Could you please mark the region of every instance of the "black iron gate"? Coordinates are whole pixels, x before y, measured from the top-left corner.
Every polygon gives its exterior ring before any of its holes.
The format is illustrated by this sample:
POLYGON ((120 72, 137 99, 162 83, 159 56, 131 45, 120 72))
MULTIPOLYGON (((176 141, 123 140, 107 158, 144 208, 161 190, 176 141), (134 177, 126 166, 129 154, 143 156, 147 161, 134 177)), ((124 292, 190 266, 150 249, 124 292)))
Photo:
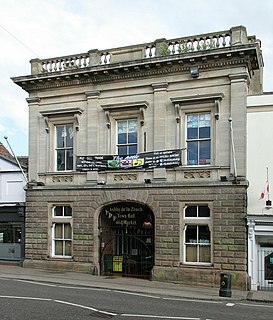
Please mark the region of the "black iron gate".
POLYGON ((101 274, 116 274, 140 277, 149 277, 152 268, 154 264, 154 217, 152 211, 146 206, 130 202, 118 203, 109 205, 103 209, 100 215, 100 266, 101 274))

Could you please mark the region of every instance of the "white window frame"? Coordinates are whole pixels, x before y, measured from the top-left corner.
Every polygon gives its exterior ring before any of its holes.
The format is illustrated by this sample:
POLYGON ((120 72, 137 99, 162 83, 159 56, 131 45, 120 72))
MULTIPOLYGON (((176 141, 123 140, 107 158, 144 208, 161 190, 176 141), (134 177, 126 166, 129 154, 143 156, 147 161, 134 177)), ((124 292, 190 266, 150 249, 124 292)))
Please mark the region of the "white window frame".
MULTIPOLYGON (((128 150, 129 147, 133 145, 136 145, 136 153, 134 154, 138 153, 138 149, 139 143, 138 144, 139 138, 139 134, 138 119, 136 118, 128 118, 130 119, 124 118, 126 119, 116 119, 116 154, 118 154, 118 152, 119 146, 123 146, 126 147, 127 151, 124 155, 129 155, 128 150), (119 144, 118 141, 118 123, 122 121, 126 121, 127 123, 127 142, 123 144, 119 144), (136 143, 129 143, 128 138, 128 122, 131 121, 135 121, 136 123, 136 127, 137 139, 136 143)), ((133 155, 132 153, 131 155, 133 155)))
POLYGON ((60 204, 56 205, 51 206, 51 257, 56 258, 71 259, 73 255, 73 209, 71 205, 69 204, 60 204), (70 242, 71 248, 71 255, 64 255, 66 254, 61 255, 55 254, 56 247, 55 244, 56 241, 62 241, 63 251, 64 253, 64 247, 66 243, 66 242, 70 242), (53 213, 55 213, 55 208, 57 207, 62 207, 62 211, 64 212, 64 207, 70 207, 71 209, 71 216, 57 216, 53 213), (55 238, 55 233, 56 225, 62 225, 62 238, 55 238), (64 225, 69 225, 71 230, 71 238, 65 238, 64 235, 64 225))
MULTIPOLYGON (((208 111, 185 113, 185 140, 186 150, 185 155, 186 159, 184 160, 187 166, 196 166, 211 165, 212 163, 212 117, 211 110, 208 111), (210 117, 210 137, 208 138, 201 138, 199 137, 195 139, 189 139, 187 134, 188 130, 188 117, 192 115, 198 115, 198 118, 200 115, 204 115, 209 113, 210 117), (209 161, 208 163, 200 164, 200 142, 202 142, 203 141, 209 141, 210 145, 210 156, 209 161), (188 161, 188 151, 189 149, 187 144, 191 142, 197 142, 198 144, 198 148, 197 153, 198 151, 197 159, 198 163, 196 164, 189 164, 188 161)), ((198 123, 198 129, 200 128, 199 124, 199 120, 198 123)))
POLYGON ((55 159, 55 171, 58 172, 62 172, 73 171, 75 161, 74 160, 74 146, 75 136, 75 132, 74 128, 73 123, 65 123, 63 124, 55 124, 54 129, 55 143, 54 147, 55 159), (72 147, 65 146, 63 147, 62 148, 57 146, 57 127, 58 127, 61 126, 66 127, 66 134, 69 134, 67 127, 71 127, 73 131, 72 132, 73 136, 72 147), (64 169, 62 170, 58 170, 58 151, 59 151, 62 150, 64 151, 64 169), (67 153, 71 151, 72 149, 72 167, 71 169, 67 169, 67 153))
MULTIPOLYGON (((197 202, 199 203, 190 203, 184 204, 183 209, 182 215, 181 232, 181 260, 184 265, 190 265, 211 266, 213 262, 213 246, 212 213, 212 203, 203 203, 197 202), (186 242, 186 231, 188 226, 208 226, 210 233, 210 243, 199 243, 201 242, 196 243, 197 251, 197 259, 199 260, 200 256, 199 255, 199 250, 200 246, 210 246, 210 262, 191 261, 187 261, 186 252, 187 245, 191 244, 186 242), (190 206, 208 206, 210 213, 210 217, 186 217, 186 208, 190 206)), ((190 245, 194 245, 194 243, 190 245)))

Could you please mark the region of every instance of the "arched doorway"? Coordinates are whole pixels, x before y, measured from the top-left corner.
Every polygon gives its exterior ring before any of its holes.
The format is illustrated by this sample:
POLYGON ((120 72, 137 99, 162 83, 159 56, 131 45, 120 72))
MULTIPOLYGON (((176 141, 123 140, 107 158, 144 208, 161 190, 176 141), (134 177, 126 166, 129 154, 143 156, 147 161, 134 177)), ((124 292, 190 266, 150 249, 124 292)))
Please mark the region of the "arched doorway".
POLYGON ((102 210, 99 217, 100 245, 100 274, 105 275, 110 274, 131 276, 148 278, 154 265, 154 214, 148 206, 132 202, 120 202, 105 206, 102 210))

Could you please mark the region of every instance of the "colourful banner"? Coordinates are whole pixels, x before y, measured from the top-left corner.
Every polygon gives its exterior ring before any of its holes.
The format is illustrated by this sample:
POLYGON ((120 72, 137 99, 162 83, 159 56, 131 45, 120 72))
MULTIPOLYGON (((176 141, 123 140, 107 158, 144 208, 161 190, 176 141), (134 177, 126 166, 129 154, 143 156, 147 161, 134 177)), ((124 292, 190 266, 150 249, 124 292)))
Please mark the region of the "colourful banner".
POLYGON ((79 156, 77 157, 76 168, 77 171, 102 171, 106 170, 129 169, 154 168, 163 167, 173 167, 181 165, 181 149, 176 149, 174 150, 168 150, 151 152, 143 153, 138 154, 129 156, 107 155, 79 156))

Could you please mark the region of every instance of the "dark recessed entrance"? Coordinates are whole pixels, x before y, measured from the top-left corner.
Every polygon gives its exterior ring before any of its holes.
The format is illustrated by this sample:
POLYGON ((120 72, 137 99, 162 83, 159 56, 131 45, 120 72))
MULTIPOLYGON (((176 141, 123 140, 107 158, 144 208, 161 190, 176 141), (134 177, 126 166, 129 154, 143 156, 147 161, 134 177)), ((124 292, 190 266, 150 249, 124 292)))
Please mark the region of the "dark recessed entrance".
POLYGON ((101 211, 99 219, 100 241, 100 269, 102 275, 122 275, 148 278, 151 271, 154 265, 154 215, 150 208, 146 206, 131 202, 114 203, 107 206, 101 211))

